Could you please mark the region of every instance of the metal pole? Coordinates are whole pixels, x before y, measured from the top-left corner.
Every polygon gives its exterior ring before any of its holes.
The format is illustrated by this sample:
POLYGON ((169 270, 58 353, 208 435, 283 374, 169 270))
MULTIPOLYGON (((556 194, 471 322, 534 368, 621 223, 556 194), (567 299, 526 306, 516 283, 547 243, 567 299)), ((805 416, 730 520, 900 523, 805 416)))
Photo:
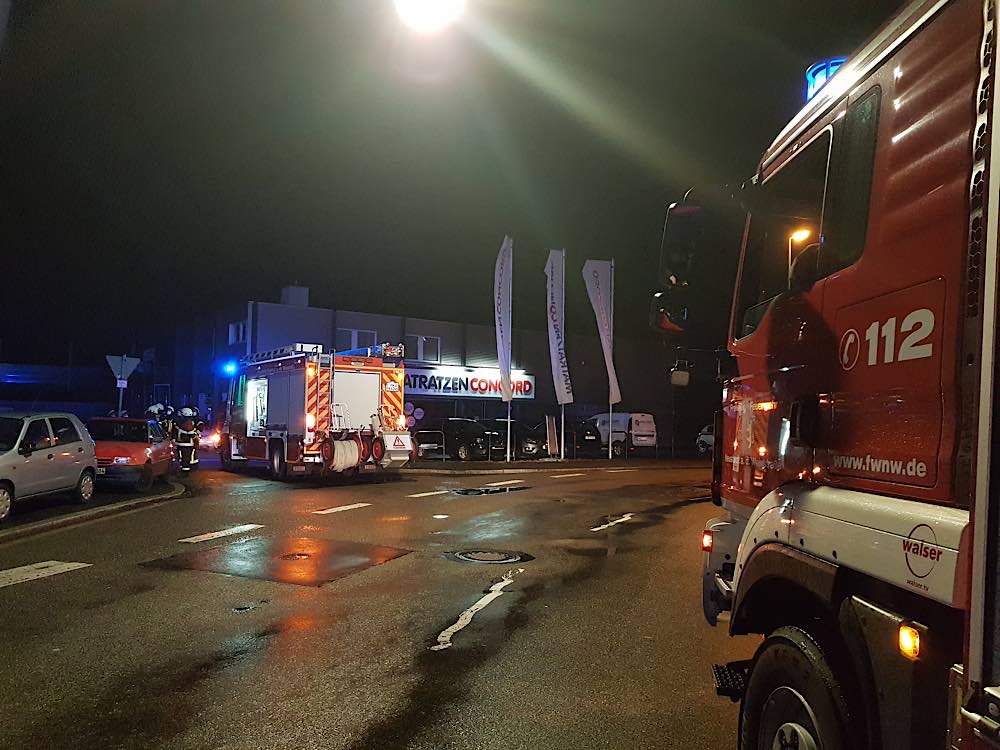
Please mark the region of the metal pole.
MULTIPOLYGON (((118 414, 119 418, 122 414, 124 389, 119 385, 118 414)), ((120 381, 124 372, 126 356, 124 353, 121 359, 121 364, 117 379, 120 381)))
POLYGON ((507 401, 507 427, 506 450, 506 461, 509 463, 511 459, 511 435, 512 431, 511 414, 511 401, 507 401))
MULTIPOLYGON (((560 321, 563 346, 563 351, 565 355, 566 332, 565 311, 565 278, 566 250, 563 248, 561 252, 560 291, 560 321)), ((561 460, 566 460, 565 449, 565 404, 560 404, 561 408, 561 423, 560 456, 561 460)))
POLYGON ((561 407, 561 427, 560 450, 560 454, 561 460, 565 460, 565 407, 564 403, 561 407))
MULTIPOLYGON (((614 324, 614 259, 612 259, 610 266, 610 274, 611 280, 609 321, 611 345, 611 358, 613 362, 614 324)), ((613 456, 613 407, 610 396, 610 379, 609 382, 609 419, 608 430, 609 434, 608 445, 608 457, 610 461, 613 456)))

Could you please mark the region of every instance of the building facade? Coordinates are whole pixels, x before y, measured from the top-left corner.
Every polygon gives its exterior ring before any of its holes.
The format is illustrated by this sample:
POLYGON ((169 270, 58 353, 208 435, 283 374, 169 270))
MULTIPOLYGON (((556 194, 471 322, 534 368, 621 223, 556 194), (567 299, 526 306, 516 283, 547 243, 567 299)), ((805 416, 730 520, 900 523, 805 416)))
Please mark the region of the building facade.
MULTIPOLYGON (((279 303, 251 301, 219 310, 178 336, 174 390, 175 404, 194 403, 205 413, 221 418, 229 386, 226 365, 250 354, 272 350, 297 342, 323 345, 325 351, 342 351, 384 343, 404 343, 406 376, 404 395, 411 430, 436 429, 443 418, 456 416, 481 419, 507 416, 500 394, 494 327, 468 323, 310 307, 307 287, 285 287, 279 303)), ((651 412, 656 416, 662 445, 669 445, 675 401, 667 381, 662 341, 650 336, 644 340, 618 337, 615 358, 624 401, 614 410, 651 412)), ((544 331, 514 329, 512 341, 512 361, 515 396, 512 406, 513 417, 530 425, 540 424, 546 415, 559 413, 552 382, 547 335, 544 331)), ((607 376, 597 331, 593 336, 567 336, 566 346, 576 403, 567 407, 567 417, 584 419, 607 410, 607 376)), ((710 413, 695 417, 695 422, 710 421, 710 413)))

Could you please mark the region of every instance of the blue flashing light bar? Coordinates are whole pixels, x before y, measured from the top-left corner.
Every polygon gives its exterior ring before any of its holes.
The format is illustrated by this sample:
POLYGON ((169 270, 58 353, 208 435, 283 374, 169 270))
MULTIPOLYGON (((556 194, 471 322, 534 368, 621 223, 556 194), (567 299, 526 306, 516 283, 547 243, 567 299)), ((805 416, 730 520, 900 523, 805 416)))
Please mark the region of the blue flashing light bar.
POLYGON ((807 101, 811 100, 846 61, 845 57, 836 57, 815 63, 806 70, 806 80, 807 84, 806 97, 807 101))
POLYGON ((237 362, 230 361, 223 364, 222 369, 225 375, 234 375, 237 371, 237 362))

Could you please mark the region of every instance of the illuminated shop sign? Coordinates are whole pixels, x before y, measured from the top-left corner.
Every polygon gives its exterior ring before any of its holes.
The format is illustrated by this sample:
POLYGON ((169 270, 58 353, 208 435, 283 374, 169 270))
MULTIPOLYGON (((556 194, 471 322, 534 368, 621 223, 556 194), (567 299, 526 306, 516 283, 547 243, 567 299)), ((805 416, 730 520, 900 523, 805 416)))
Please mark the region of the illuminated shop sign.
MULTIPOLYGON (((404 390, 408 398, 414 396, 435 396, 455 398, 483 398, 501 400, 500 382, 500 370, 492 368, 469 368, 453 366, 427 367, 406 365, 404 390)), ((513 396, 515 400, 534 399, 535 391, 535 377, 520 370, 512 370, 513 396)))
POLYGON ((847 58, 840 57, 832 58, 816 63, 808 68, 806 72, 807 90, 806 97, 807 101, 811 100, 844 63, 847 58))

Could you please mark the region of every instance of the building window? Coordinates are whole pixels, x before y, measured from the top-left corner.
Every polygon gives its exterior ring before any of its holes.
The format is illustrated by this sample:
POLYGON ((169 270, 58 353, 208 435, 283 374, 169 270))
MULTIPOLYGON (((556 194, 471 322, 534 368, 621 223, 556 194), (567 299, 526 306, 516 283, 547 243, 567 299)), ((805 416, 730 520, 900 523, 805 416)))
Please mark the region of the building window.
POLYGON ((335 347, 336 351, 344 351, 366 347, 374 347, 377 342, 377 331, 358 329, 346 329, 338 328, 336 332, 335 347))
POLYGON ((236 321, 238 322, 233 322, 228 325, 228 344, 231 345, 245 343, 245 321, 236 321))
POLYGON ((404 340, 407 359, 424 362, 439 363, 441 360, 441 342, 440 337, 431 336, 407 335, 404 340))

